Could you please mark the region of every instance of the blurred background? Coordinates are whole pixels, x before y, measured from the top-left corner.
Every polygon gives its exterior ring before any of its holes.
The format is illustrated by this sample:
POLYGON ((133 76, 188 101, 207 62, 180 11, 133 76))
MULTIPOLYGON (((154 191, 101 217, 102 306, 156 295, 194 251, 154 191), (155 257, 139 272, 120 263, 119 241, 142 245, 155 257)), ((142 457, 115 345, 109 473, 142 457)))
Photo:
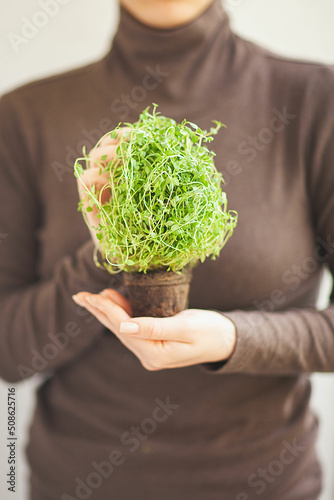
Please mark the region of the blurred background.
MULTIPOLYGON (((29 0, 16 0, 12 2, 0 0, 1 11, 0 24, 0 59, 2 63, 0 90, 1 94, 29 81, 84 65, 103 56, 108 49, 118 20, 117 0, 29 0), (40 15, 43 6, 49 2, 58 6, 50 15, 40 15), (30 37, 21 38, 24 25, 30 37), (35 30, 30 27, 33 20, 39 25, 35 30)), ((257 43, 275 52, 289 57, 334 64, 334 0, 279 0, 225 0, 225 6, 230 16, 232 28, 240 35, 257 43)), ((17 493, 8 492, 5 477, 7 469, 6 426, 7 391, 10 384, 0 382, 0 499, 27 500, 27 469, 24 451, 34 400, 34 390, 39 380, 31 380, 17 385, 18 423, 19 447, 17 493)), ((334 500, 334 374, 316 374, 312 376, 313 388, 312 404, 320 420, 319 452, 325 473, 325 488, 320 500, 334 500)), ((332 284, 331 278, 328 272, 325 277, 319 302, 320 309, 326 307, 332 284)))

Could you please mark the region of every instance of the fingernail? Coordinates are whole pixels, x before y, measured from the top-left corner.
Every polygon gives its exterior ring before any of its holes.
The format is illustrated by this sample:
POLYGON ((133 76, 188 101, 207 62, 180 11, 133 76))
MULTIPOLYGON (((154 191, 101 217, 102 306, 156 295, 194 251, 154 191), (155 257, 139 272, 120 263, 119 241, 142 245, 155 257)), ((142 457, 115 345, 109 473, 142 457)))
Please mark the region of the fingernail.
POLYGON ((120 325, 120 333, 130 334, 131 333, 136 333, 139 331, 139 327, 136 323, 130 322, 122 322, 120 325))
POLYGON ((77 295, 72 295, 72 298, 75 303, 81 306, 84 306, 84 301, 81 297, 80 299, 77 295))

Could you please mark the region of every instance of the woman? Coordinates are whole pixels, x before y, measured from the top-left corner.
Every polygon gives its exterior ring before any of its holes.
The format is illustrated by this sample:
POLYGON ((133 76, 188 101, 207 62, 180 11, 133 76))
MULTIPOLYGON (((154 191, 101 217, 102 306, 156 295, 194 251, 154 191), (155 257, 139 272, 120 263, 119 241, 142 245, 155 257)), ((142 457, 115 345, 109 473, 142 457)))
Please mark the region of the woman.
MULTIPOLYGON (((321 312, 314 309, 323 266, 334 269, 334 172, 331 168, 334 156, 334 69, 328 66, 285 60, 235 36, 230 30, 227 16, 219 1, 122 0, 120 21, 110 52, 100 63, 25 86, 1 98, 1 231, 8 236, 1 245, 1 376, 14 382, 38 372, 49 375, 39 388, 27 452, 31 470, 31 500, 79 499, 176 500, 317 500, 321 487, 321 473, 315 450, 318 421, 309 408, 310 386, 308 374, 314 371, 334 371, 334 305, 321 312), (84 144, 89 148, 120 121, 135 122, 141 110, 153 102, 158 103, 160 112, 179 121, 186 118, 207 129, 215 118, 229 127, 214 140, 216 167, 224 173, 229 206, 239 212, 238 228, 219 259, 206 261, 195 268, 188 311, 167 319, 132 318, 120 275, 115 278, 93 264, 94 241, 76 208, 78 198, 72 163, 84 144)), ((93 155, 114 157, 116 143, 106 141, 93 155)), ((93 168, 85 174, 93 185, 103 182, 93 168)))

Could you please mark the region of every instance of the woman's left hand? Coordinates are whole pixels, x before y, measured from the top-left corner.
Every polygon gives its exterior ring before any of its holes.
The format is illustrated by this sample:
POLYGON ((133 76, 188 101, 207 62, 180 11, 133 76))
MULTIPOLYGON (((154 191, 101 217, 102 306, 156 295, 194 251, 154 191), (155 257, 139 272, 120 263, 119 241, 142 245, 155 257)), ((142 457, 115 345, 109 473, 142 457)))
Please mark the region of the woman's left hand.
POLYGON ((181 312, 172 317, 164 318, 141 317, 137 318, 131 318, 131 306, 124 296, 114 290, 108 289, 98 294, 91 294, 87 292, 81 292, 74 296, 74 301, 92 313, 103 325, 114 333, 125 346, 135 354, 146 369, 151 371, 188 366, 196 364, 226 360, 233 352, 236 340, 236 330, 234 324, 225 316, 213 311, 190 309, 181 312))

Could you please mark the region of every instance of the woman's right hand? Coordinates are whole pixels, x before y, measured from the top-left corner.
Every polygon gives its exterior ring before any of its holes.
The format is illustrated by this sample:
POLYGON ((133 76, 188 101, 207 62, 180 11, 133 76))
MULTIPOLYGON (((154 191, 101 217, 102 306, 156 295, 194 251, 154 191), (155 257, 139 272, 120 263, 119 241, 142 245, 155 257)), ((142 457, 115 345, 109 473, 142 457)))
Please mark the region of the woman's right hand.
POLYGON ((103 189, 100 200, 102 205, 110 200, 110 188, 102 189, 109 183, 109 176, 105 169, 110 161, 117 159, 116 149, 122 140, 128 139, 123 137, 124 132, 130 132, 128 126, 118 130, 118 134, 117 138, 113 139, 109 135, 104 138, 99 145, 91 150, 89 154, 89 166, 77 180, 77 186, 80 199, 83 205, 84 212, 90 233, 96 247, 98 246, 99 242, 96 235, 100 222, 100 218, 98 217, 99 209, 94 203, 92 210, 87 212, 87 208, 91 206, 89 203, 90 198, 88 191, 95 185, 95 192, 98 196, 100 192, 103 189))

